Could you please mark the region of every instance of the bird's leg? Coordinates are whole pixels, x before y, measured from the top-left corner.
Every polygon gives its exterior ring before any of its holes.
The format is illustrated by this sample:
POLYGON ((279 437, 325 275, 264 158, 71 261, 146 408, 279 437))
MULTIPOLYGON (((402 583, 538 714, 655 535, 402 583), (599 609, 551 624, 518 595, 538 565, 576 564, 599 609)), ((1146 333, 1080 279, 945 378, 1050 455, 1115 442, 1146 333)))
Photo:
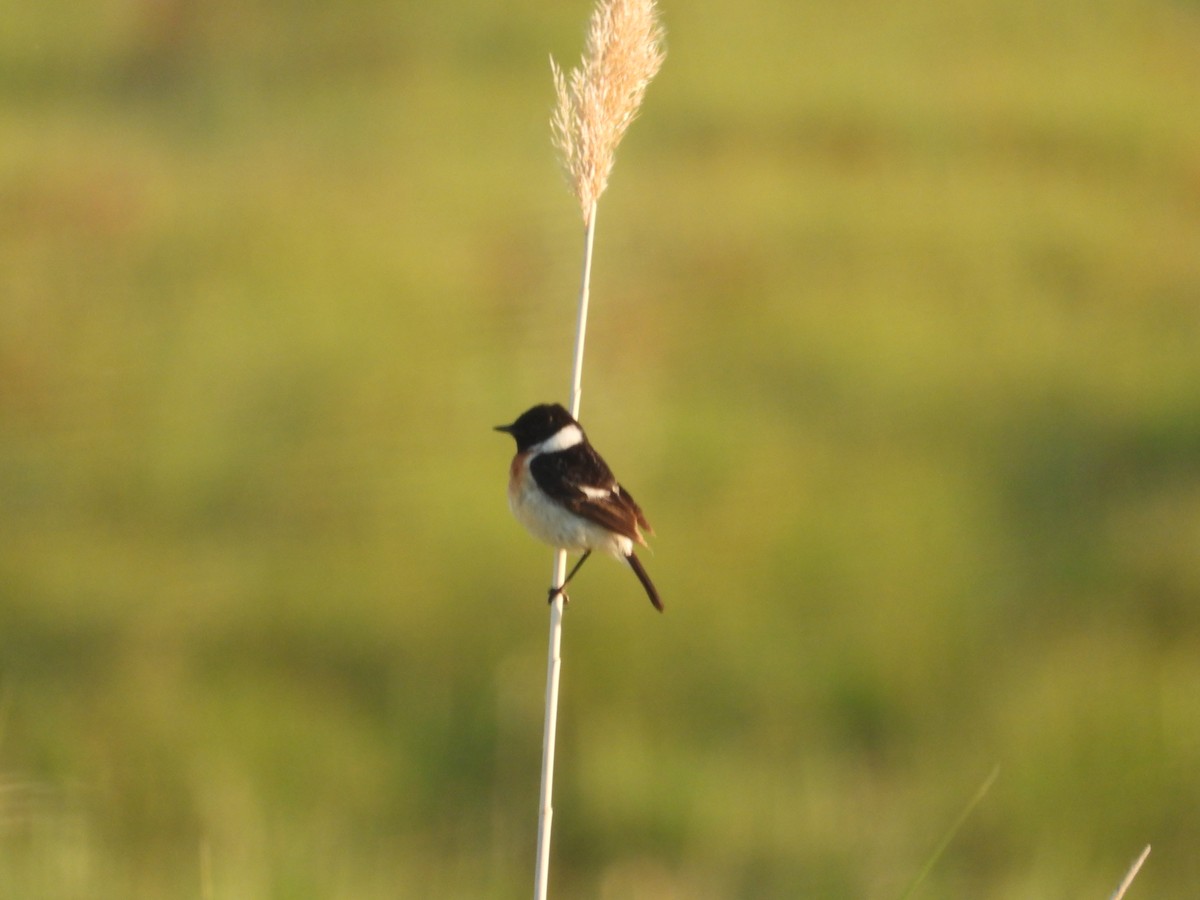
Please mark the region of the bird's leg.
POLYGON ((555 597, 561 594, 565 603, 569 602, 568 598, 565 592, 565 587, 578 571, 590 555, 592 551, 588 549, 583 554, 560 585, 549 589, 548 598, 548 603, 553 603, 555 597))

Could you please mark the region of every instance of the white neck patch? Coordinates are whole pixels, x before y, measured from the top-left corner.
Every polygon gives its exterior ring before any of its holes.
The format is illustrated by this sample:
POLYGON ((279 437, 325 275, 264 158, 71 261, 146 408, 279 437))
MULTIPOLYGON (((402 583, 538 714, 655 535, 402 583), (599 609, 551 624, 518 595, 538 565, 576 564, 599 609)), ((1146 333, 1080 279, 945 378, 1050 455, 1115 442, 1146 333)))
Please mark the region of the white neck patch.
POLYGON ((583 434, 578 425, 570 424, 565 426, 549 438, 535 445, 531 449, 534 454, 559 452, 571 448, 583 442, 583 434))

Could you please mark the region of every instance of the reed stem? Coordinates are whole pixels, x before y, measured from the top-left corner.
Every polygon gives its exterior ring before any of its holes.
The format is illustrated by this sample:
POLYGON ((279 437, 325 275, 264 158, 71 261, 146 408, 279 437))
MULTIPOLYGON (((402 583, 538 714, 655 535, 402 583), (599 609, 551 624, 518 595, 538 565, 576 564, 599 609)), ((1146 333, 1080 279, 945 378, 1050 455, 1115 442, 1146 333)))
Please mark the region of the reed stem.
MULTIPOLYGON (((646 88, 663 62, 662 32, 653 0, 598 0, 589 24, 587 48, 579 67, 566 74, 551 60, 557 102, 551 121, 552 134, 572 191, 579 203, 585 227, 583 260, 568 410, 578 420, 579 414, 597 204, 607 185, 618 143, 638 111, 646 88)), ((552 804, 561 659, 562 627, 565 597, 557 592, 551 605, 534 900, 547 898, 553 808, 552 804)), ((567 551, 555 550, 552 585, 561 589, 566 579, 567 551)))
MULTIPOLYGON (((552 801, 561 659, 562 621, 564 606, 564 594, 558 593, 551 605, 540 794, 535 895, 535 900, 543 900, 547 897, 550 849, 553 812, 552 801)), ((583 271, 580 287, 570 393, 570 413, 578 419, 581 399, 581 386, 593 250, 596 207, 594 202, 586 220, 583 271)), ((554 559, 552 585, 559 588, 566 578, 567 554, 565 550, 556 550, 554 559)))

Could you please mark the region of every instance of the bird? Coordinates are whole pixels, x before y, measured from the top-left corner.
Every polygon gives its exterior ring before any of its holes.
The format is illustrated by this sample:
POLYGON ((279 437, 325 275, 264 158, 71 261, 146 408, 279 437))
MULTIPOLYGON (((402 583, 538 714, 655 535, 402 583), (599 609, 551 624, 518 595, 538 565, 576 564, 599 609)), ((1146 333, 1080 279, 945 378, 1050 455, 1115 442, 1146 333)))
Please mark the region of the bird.
POLYGON ((636 501, 617 481, 606 462, 588 440, 578 421, 559 403, 533 405, 512 423, 494 428, 515 438, 517 452, 510 465, 508 500, 513 516, 535 537, 551 546, 583 554, 561 585, 549 588, 550 603, 560 594, 566 599, 565 588, 594 550, 602 550, 627 563, 641 583, 654 607, 660 612, 664 609, 659 594, 634 550, 634 545, 647 546, 644 534, 654 532, 636 501))

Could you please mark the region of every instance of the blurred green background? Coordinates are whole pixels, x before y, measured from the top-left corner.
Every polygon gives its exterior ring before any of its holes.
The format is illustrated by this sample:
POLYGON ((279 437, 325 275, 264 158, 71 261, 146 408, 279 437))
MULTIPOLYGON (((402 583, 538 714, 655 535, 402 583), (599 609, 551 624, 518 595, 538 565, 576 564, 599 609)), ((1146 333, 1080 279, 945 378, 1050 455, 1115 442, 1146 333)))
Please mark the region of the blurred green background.
MULTIPOLYGON (((1194 897, 1200 880, 1200 6, 1183 0, 938 0, 926 4, 679 0, 663 4, 669 57, 622 149, 600 213, 582 419, 659 533, 647 562, 668 607, 660 618, 622 566, 595 561, 583 571, 566 618, 551 889, 572 898, 899 898, 993 767, 1000 775, 916 895, 934 898, 1107 898, 1144 844, 1155 848, 1130 897, 1194 897)), ((581 53, 588 3, 257 0, 3 0, 0 72, 0 896, 16 898, 509 898, 531 894, 551 555, 511 521, 503 493, 511 441, 488 430, 538 401, 566 398, 581 243, 581 222, 551 153, 549 53, 571 66, 581 53)))

